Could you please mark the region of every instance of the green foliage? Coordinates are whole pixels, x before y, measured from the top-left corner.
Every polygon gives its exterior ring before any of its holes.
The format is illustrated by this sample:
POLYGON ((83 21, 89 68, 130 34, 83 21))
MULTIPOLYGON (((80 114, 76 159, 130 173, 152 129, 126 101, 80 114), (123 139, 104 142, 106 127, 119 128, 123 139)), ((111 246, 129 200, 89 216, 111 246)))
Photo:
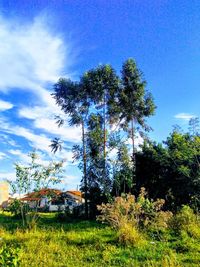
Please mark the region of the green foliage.
POLYGON ((23 212, 24 216, 25 215, 27 214, 29 210, 29 206, 25 203, 24 203, 21 201, 17 199, 15 199, 10 202, 12 203, 9 203, 8 208, 7 207, 8 211, 9 211, 16 217, 21 218, 23 212))
POLYGON ((38 221, 39 221, 40 217, 37 211, 30 211, 32 212, 28 212, 25 216, 26 227, 29 229, 36 229, 38 221))
POLYGON ((30 192, 35 190, 36 191, 42 188, 46 188, 50 185, 59 183, 61 181, 61 177, 63 161, 59 162, 51 162, 46 166, 45 166, 39 162, 39 156, 34 152, 33 152, 29 154, 30 159, 30 163, 26 166, 17 163, 15 164, 16 174, 16 180, 12 182, 11 180, 10 183, 13 190, 13 193, 18 193, 19 195, 30 192))
POLYGON ((200 240, 200 222, 198 217, 190 207, 185 205, 181 209, 171 220, 170 224, 172 229, 177 233, 178 233, 181 235, 187 234, 189 237, 196 238, 200 240))
POLYGON ((19 265, 19 253, 20 249, 15 247, 11 245, 10 246, 6 245, 2 245, 4 246, 0 247, 0 266, 3 267, 18 267, 19 265))
POLYGON ((121 77, 122 88, 120 96, 121 113, 121 117, 125 119, 127 124, 128 123, 133 120, 136 123, 147 129, 148 128, 145 121, 145 117, 148 117, 154 114, 155 108, 156 108, 151 94, 147 92, 145 88, 146 86, 146 82, 143 78, 143 74, 138 68, 135 61, 130 58, 123 63, 122 70, 122 79, 121 77))
POLYGON ((119 227, 118 231, 117 232, 118 239, 120 244, 127 246, 134 246, 139 247, 145 244, 146 242, 144 235, 133 225, 129 222, 122 222, 119 227))
MULTIPOLYGON (((154 114, 155 106, 151 94, 146 91, 146 83, 143 78, 141 73, 133 59, 128 59, 122 66, 121 76, 119 77, 114 69, 111 65, 100 65, 84 73, 78 82, 74 82, 68 79, 61 78, 54 86, 54 91, 53 96, 56 100, 57 105, 62 109, 67 116, 68 122, 72 125, 80 125, 82 130, 82 144, 73 147, 74 156, 74 160, 79 161, 79 166, 83 173, 83 178, 81 182, 81 187, 85 197, 85 211, 87 214, 87 200, 94 204, 90 210, 91 215, 96 204, 98 204, 92 196, 93 192, 99 192, 98 197, 110 198, 111 191, 118 195, 122 192, 130 192, 135 182, 133 175, 135 168, 135 160, 129 156, 128 150, 121 141, 121 132, 125 133, 126 139, 130 137, 129 123, 134 122, 135 125, 131 128, 132 132, 131 137, 134 144, 136 125, 145 130, 149 129, 146 123, 145 118, 154 114), (118 158, 118 162, 113 164, 112 150, 120 147, 119 152, 124 155, 118 158), (116 167, 120 160, 120 168, 116 167)), ((61 142, 59 138, 55 138, 52 142, 51 149, 55 152, 61 148, 61 142)), ((66 119, 57 116, 56 119, 58 126, 62 126, 66 119)), ((135 153, 135 148, 132 152, 135 153)))
POLYGON ((165 198, 168 208, 175 210, 185 204, 190 204, 196 210, 198 210, 200 206, 200 166, 199 162, 200 158, 200 136, 194 136, 174 131, 167 139, 164 147, 163 145, 150 142, 145 142, 141 151, 136 154, 137 170, 136 177, 137 175, 137 185, 147 188, 149 195, 153 198, 159 197, 165 198))
MULTIPOLYGON (((63 161, 59 162, 50 162, 46 167, 38 161, 38 155, 34 152, 29 154, 30 159, 30 163, 26 166, 24 166, 19 164, 15 164, 16 172, 16 181, 10 181, 10 184, 14 193, 16 193, 21 197, 22 194, 28 193, 31 191, 37 191, 42 188, 47 188, 51 184, 56 184, 61 181, 61 177, 63 161)), ((36 202, 35 212, 30 212, 29 206, 23 200, 19 200, 15 199, 17 200, 12 201, 9 208, 11 212, 17 216, 21 216, 23 226, 33 227, 36 223, 37 219, 37 213, 36 215, 37 208, 37 204, 36 202)))
POLYGON ((133 185, 132 168, 132 163, 129 153, 127 145, 121 142, 120 142, 118 146, 118 149, 117 158, 114 162, 113 186, 113 192, 115 196, 118 196, 122 194, 120 193, 126 193, 130 192, 133 185))

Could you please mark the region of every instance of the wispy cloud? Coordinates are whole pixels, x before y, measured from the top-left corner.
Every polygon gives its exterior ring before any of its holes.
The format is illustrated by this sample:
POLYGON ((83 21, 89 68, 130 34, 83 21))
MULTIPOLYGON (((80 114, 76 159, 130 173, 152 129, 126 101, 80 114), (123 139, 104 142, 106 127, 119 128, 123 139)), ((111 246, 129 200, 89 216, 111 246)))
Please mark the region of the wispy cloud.
POLYGON ((29 163, 30 161, 30 157, 28 157, 28 155, 22 151, 18 149, 9 149, 7 152, 12 155, 14 156, 18 156, 17 157, 21 162, 25 163, 29 163))
MULTIPOLYGON (((0 43, 0 71, 1 75, 0 84, 0 94, 6 93, 5 97, 9 96, 10 92, 15 94, 19 89, 30 93, 32 106, 30 106, 29 99, 21 99, 21 107, 17 106, 15 102, 11 103, 9 101, 0 100, 0 111, 5 111, 11 109, 15 106, 17 112, 13 112, 9 118, 6 112, 4 117, 0 116, 1 134, 0 139, 3 144, 7 146, 6 151, 0 152, 0 159, 6 157, 10 157, 12 162, 20 161, 25 164, 29 162, 26 150, 37 149, 41 157, 40 162, 46 164, 52 159, 55 160, 66 159, 65 166, 72 163, 72 152, 66 149, 66 144, 62 151, 55 155, 51 152, 50 144, 52 137, 57 136, 65 141, 74 142, 79 142, 80 138, 80 129, 76 127, 72 128, 67 125, 59 129, 55 123, 54 119, 54 115, 61 114, 60 108, 55 105, 55 101, 50 94, 49 85, 56 82, 60 76, 71 77, 70 67, 74 62, 74 53, 72 53, 72 47, 70 42, 66 42, 61 35, 48 27, 48 21, 42 17, 36 17, 33 22, 21 24, 17 21, 0 16, 0 39, 4 41, 0 43), (14 141, 14 137, 19 137, 18 144, 14 141), (28 126, 31 121, 31 127, 28 126), (21 123, 25 121, 24 125, 21 123)), ((5 177, 14 179, 15 175, 9 171, 0 173, 0 179, 5 177)), ((69 181, 73 182, 73 176, 69 181)))
POLYGON ((42 134, 39 135, 34 133, 34 132, 27 128, 16 125, 11 122, 8 121, 4 118, 0 118, 1 127, 1 131, 5 133, 11 134, 17 136, 25 138, 29 143, 29 145, 33 148, 39 149, 44 151, 48 153, 50 153, 50 146, 49 148, 50 142, 50 137, 49 139, 46 135, 42 134))
POLYGON ((1 152, 0 153, 0 160, 4 159, 8 157, 5 153, 1 152))
POLYGON ((187 113, 179 113, 175 115, 174 118, 186 121, 188 121, 192 118, 195 117, 193 114, 187 113))
POLYGON ((79 177, 75 175, 67 175, 63 178, 65 179, 62 179, 62 183, 65 188, 67 187, 71 190, 75 190, 77 189, 77 185, 81 184, 80 183, 80 177, 79 177))
POLYGON ((71 63, 70 58, 65 58, 69 54, 70 46, 64 45, 63 40, 58 35, 52 34, 44 19, 40 17, 36 18, 32 24, 20 24, 16 21, 9 21, 2 17, 0 19, 0 39, 5 41, 0 43, 0 69, 1 73, 0 90, 5 91, 14 88, 18 88, 26 90, 34 90, 35 86, 38 87, 38 83, 41 86, 46 84, 46 82, 55 82, 61 74, 68 74, 66 69, 71 63))
POLYGON ((80 142, 81 138, 81 131, 79 127, 72 127, 68 126, 67 122, 61 127, 59 128, 55 121, 54 116, 60 114, 62 115, 60 109, 55 106, 54 107, 53 111, 51 106, 44 106, 42 107, 37 106, 33 107, 24 107, 20 109, 19 110, 19 116, 22 118, 28 119, 33 121, 33 126, 38 129, 40 129, 44 131, 48 134, 52 134, 57 136, 61 138, 63 141, 74 142, 80 142))
POLYGON ((14 105, 11 103, 7 101, 1 100, 0 98, 0 111, 4 111, 7 110, 12 109, 14 105))
POLYGON ((20 146, 16 143, 17 142, 8 136, 8 135, 1 133, 0 135, 0 139, 1 143, 6 144, 4 145, 8 145, 12 147, 18 147, 20 146))
MULTIPOLYGON (((62 151, 58 152, 55 156, 51 151, 50 145, 51 143, 51 137, 44 134, 40 134, 40 135, 36 134, 30 129, 24 127, 18 126, 9 121, 4 118, 0 117, 1 129, 2 132, 21 137, 25 138, 31 148, 40 151, 39 154, 44 153, 43 157, 45 161, 45 158, 57 160, 63 159, 66 161, 65 165, 69 163, 72 163, 73 157, 73 153, 64 147, 62 151), (45 155, 49 155, 46 158, 45 155)), ((18 149, 8 149, 8 153, 14 156, 18 156, 23 162, 28 162, 28 158, 26 153, 22 152, 22 150, 18 149)), ((51 131, 50 127, 48 131, 51 131)))

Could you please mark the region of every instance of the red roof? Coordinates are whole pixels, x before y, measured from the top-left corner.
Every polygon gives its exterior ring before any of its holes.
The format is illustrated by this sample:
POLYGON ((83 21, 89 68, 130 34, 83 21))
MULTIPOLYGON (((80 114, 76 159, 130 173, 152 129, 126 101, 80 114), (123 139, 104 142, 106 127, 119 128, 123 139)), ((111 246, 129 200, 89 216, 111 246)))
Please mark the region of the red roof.
MULTIPOLYGON (((29 193, 24 197, 20 199, 22 200, 27 201, 37 201, 41 199, 42 197, 47 196, 51 196, 53 197, 58 196, 63 192, 57 189, 53 189, 45 188, 38 191, 29 193)), ((70 190, 65 192, 68 193, 77 197, 81 197, 83 196, 81 191, 70 190)))
POLYGON ((82 197, 82 192, 80 191, 70 191, 70 190, 65 193, 69 193, 76 196, 82 197))
POLYGON ((51 189, 45 188, 38 191, 34 192, 33 192, 26 194, 26 196, 22 198, 21 199, 21 200, 32 201, 36 201, 41 199, 42 197, 47 196, 55 196, 55 195, 57 196, 61 194, 61 191, 56 189, 51 189))

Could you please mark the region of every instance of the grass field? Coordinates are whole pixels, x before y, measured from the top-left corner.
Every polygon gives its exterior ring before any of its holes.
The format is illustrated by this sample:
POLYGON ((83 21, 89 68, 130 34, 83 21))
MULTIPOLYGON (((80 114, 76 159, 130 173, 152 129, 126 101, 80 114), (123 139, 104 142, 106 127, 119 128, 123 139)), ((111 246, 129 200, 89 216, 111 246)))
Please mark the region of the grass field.
POLYGON ((1 255, 0 266, 44 267, 67 267, 92 266, 96 267, 109 266, 160 266, 164 267, 183 266, 200 266, 200 240, 182 236, 181 238, 168 233, 159 240, 156 236, 148 236, 146 242, 138 247, 124 247, 118 243, 116 233, 109 227, 94 221, 74 221, 62 223, 56 222, 55 214, 40 214, 41 217, 36 228, 31 230, 22 230, 19 220, 13 219, 9 213, 0 213, 0 247, 1 255))

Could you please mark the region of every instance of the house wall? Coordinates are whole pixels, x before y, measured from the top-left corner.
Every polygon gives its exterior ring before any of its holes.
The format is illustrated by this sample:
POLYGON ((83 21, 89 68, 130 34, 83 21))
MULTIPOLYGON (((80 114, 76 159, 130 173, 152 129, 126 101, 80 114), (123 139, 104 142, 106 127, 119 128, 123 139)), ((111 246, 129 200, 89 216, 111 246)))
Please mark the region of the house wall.
POLYGON ((3 202, 8 200, 9 196, 9 185, 8 183, 4 181, 0 181, 0 204, 1 206, 3 202))
POLYGON ((74 194, 69 191, 67 191, 67 194, 73 198, 74 200, 74 202, 78 203, 81 204, 79 203, 84 203, 85 202, 84 198, 83 198, 80 196, 74 194))
POLYGON ((54 205, 50 204, 49 207, 49 211, 64 211, 65 209, 65 205, 61 205, 57 206, 59 205, 54 205))

